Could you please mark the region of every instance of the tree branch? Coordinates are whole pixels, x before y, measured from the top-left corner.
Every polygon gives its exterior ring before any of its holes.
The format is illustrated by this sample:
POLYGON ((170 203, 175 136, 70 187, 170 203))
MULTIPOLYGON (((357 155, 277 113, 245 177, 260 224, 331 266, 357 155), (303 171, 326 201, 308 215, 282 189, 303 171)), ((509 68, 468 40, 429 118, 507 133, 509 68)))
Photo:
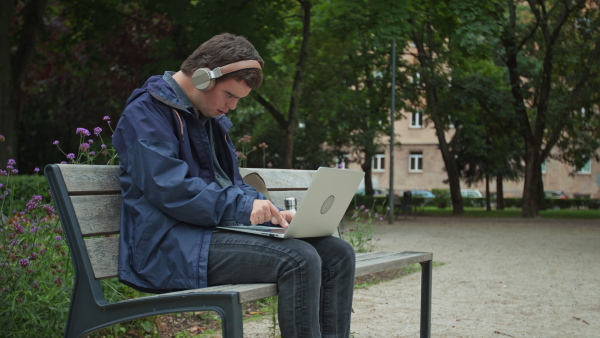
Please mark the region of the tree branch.
POLYGON ((270 113, 282 128, 284 128, 287 126, 287 122, 284 117, 283 114, 261 95, 258 92, 254 91, 252 97, 258 102, 266 109, 268 113, 270 113))

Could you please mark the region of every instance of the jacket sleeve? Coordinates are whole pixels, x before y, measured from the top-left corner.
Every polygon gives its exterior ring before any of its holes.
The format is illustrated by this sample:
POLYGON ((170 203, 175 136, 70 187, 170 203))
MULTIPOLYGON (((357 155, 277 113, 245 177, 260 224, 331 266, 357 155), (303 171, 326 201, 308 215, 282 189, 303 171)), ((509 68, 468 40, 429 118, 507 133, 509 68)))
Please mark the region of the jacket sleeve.
POLYGON ((132 185, 142 193, 144 197, 157 208, 169 216, 184 222, 207 226, 215 226, 223 222, 233 221, 244 224, 249 224, 253 201, 257 197, 258 193, 252 190, 246 191, 234 185, 222 189, 217 183, 206 184, 200 177, 186 177, 189 170, 187 163, 175 157, 177 151, 176 145, 166 141, 149 138, 143 138, 135 141, 127 151, 120 156, 122 168, 130 175, 132 185))

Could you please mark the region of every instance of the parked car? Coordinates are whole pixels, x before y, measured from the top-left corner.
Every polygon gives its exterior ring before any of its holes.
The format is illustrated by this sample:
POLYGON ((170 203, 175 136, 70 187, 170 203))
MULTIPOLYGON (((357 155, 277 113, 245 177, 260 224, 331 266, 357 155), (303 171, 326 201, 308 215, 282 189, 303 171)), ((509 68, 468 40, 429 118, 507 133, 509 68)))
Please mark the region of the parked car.
MULTIPOLYGON (((388 189, 382 188, 374 188, 374 196, 387 196, 388 194, 388 189)), ((365 195, 365 189, 363 188, 357 190, 356 194, 363 195, 365 195)))
POLYGON ((483 195, 479 190, 475 189, 461 189, 461 191, 460 192, 462 197, 473 198, 482 198, 483 196, 483 195))
POLYGON ((551 190, 546 190, 545 192, 544 190, 545 198, 552 199, 567 199, 568 197, 565 193, 561 191, 551 190))
POLYGON ((413 198, 416 197, 428 199, 430 198, 434 198, 436 197, 432 192, 425 190, 410 190, 411 193, 413 198))

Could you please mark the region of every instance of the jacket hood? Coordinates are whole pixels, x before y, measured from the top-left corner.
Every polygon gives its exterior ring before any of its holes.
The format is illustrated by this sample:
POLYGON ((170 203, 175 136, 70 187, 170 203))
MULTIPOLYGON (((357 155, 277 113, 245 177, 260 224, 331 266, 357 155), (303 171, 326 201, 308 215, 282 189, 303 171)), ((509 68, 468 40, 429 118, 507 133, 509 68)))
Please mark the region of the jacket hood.
POLYGON ((187 110, 179 100, 175 92, 167 82, 163 78, 161 75, 154 75, 147 79, 147 80, 141 88, 135 89, 127 100, 126 104, 127 106, 138 99, 145 93, 147 92, 155 98, 163 103, 176 109, 185 111, 187 110))

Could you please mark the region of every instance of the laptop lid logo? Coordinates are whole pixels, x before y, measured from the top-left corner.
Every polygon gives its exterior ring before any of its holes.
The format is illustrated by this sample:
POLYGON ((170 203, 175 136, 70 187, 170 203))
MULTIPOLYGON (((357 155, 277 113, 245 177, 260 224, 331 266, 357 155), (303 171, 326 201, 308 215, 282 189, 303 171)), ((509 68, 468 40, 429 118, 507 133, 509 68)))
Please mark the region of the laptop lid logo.
POLYGON ((333 205, 334 201, 334 196, 332 195, 326 199, 322 205, 320 212, 323 214, 327 213, 333 205))

